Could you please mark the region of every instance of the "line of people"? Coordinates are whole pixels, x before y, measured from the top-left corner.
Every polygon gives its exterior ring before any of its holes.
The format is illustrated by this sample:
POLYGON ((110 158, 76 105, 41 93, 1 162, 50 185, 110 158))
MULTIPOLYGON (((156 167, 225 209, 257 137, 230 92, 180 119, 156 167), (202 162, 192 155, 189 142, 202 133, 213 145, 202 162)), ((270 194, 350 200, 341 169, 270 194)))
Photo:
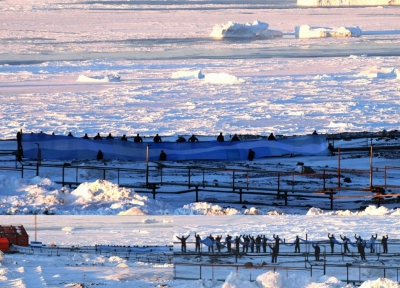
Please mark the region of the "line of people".
MULTIPOLYGON (((303 239, 296 235, 294 242, 288 243, 277 235, 273 234, 272 239, 268 239, 265 235, 257 235, 256 237, 249 235, 239 235, 234 238, 229 234, 225 237, 224 242, 221 241, 223 237, 222 235, 212 236, 211 234, 202 240, 199 235, 195 233, 195 253, 201 253, 201 244, 207 245, 209 253, 214 253, 214 246, 220 254, 222 248, 227 248, 227 253, 240 253, 240 248, 242 248, 242 253, 262 253, 267 253, 267 245, 270 249, 271 255, 271 262, 276 263, 279 252, 280 243, 286 246, 294 246, 294 253, 300 253, 300 242, 304 242, 306 244, 311 244, 314 249, 315 260, 319 261, 321 249, 318 242, 303 239), (267 244, 269 243, 274 243, 274 245, 267 244)), ((342 242, 338 241, 333 234, 328 233, 329 244, 331 248, 331 253, 334 253, 334 248, 335 244, 343 246, 344 253, 352 253, 349 249, 349 245, 357 247, 357 251, 360 255, 361 260, 365 260, 365 248, 370 248, 370 253, 376 253, 377 234, 371 236, 370 240, 365 240, 355 234, 354 236, 356 241, 353 242, 345 236, 340 235, 342 242)), ((388 235, 383 235, 381 242, 383 253, 388 253, 388 235)), ((181 242, 181 252, 186 254, 186 242, 190 235, 187 236, 177 237, 181 242)))

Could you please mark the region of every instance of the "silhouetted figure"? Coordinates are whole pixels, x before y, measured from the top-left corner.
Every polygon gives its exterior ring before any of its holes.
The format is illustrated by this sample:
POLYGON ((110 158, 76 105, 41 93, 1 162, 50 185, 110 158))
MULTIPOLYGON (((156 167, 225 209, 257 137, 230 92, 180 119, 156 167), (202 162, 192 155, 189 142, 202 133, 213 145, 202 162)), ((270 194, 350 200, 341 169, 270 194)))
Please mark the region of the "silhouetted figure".
POLYGON ((315 129, 312 134, 313 135, 318 135, 317 131, 315 129))
POLYGON ((388 235, 385 236, 387 237, 383 236, 381 242, 383 249, 383 253, 388 253, 388 245, 387 243, 388 239, 388 235))
POLYGON ((343 238, 340 234, 340 237, 343 241, 344 253, 350 253, 350 251, 348 247, 348 244, 350 240, 345 236, 343 238))
POLYGON ((97 140, 102 140, 102 138, 98 132, 97 135, 92 139, 97 140))
POLYGON ((294 253, 300 253, 300 240, 298 236, 296 236, 295 243, 295 249, 294 253))
POLYGON ((232 141, 240 141, 239 136, 238 138, 237 134, 234 134, 234 135, 231 140, 232 141))
POLYGON ((276 140, 276 139, 273 133, 270 133, 270 134, 267 139, 270 141, 276 140))
POLYGON ((357 248, 358 253, 362 253, 360 251, 360 247, 361 246, 357 245, 363 242, 363 240, 360 235, 358 238, 356 234, 354 236, 356 240, 357 248))
POLYGON ((139 143, 143 142, 142 137, 138 136, 140 135, 138 134, 134 137, 134 141, 135 143, 139 143))
POLYGON ((18 131, 16 135, 17 141, 17 159, 20 161, 22 160, 23 154, 22 141, 22 132, 18 131), (21 159, 21 160, 19 160, 19 156, 21 159))
POLYGON ((247 159, 250 161, 252 161, 253 160, 255 156, 255 152, 251 149, 249 149, 248 155, 247 159))
POLYGON ((162 150, 161 151, 161 152, 159 156, 159 161, 166 161, 167 160, 167 156, 165 152, 162 150))
POLYGON ((272 253, 271 256, 271 263, 277 263, 277 259, 279 251, 279 249, 276 245, 274 246, 268 245, 270 248, 272 253))
POLYGON ((208 252, 210 252, 214 253, 214 241, 215 241, 214 237, 210 234, 208 237, 213 243, 211 246, 208 246, 208 252))
POLYGON ((67 136, 72 137, 73 137, 72 132, 69 132, 67 136))
POLYGON ((273 246, 277 248, 277 253, 279 253, 279 251, 280 239, 278 235, 275 236, 275 234, 273 234, 273 238, 275 239, 275 246, 273 246))
POLYGON ((181 241, 181 251, 182 253, 186 253, 186 240, 190 237, 190 233, 186 238, 183 234, 182 237, 179 237, 177 236, 175 237, 181 241))
POLYGON ((240 236, 236 236, 235 241, 234 239, 235 245, 236 254, 239 253, 240 245, 240 236))
POLYGON ((162 141, 161 137, 157 134, 156 135, 153 139, 154 142, 157 143, 161 143, 162 141))
POLYGON ((332 144, 330 143, 329 142, 328 149, 330 151, 330 155, 332 156, 335 155, 334 150, 334 148, 332 144))
POLYGON ((228 253, 231 253, 232 249, 231 251, 231 242, 232 236, 230 236, 229 233, 225 239, 225 243, 227 247, 228 253))
POLYGON ((375 242, 377 238, 377 233, 374 237, 374 235, 371 235, 371 237, 369 243, 370 241, 370 253, 375 253, 375 242))
POLYGON ((111 140, 109 139, 114 139, 114 138, 111 134, 110 132, 109 135, 105 138, 107 139, 111 140))
POLYGON ((365 241, 361 241, 357 243, 357 247, 360 254, 361 261, 362 260, 366 260, 365 255, 365 251, 366 243, 365 241))
POLYGON ((217 235, 216 239, 215 237, 216 242, 216 246, 219 253, 222 251, 220 251, 221 249, 221 244, 220 242, 222 238, 222 235, 217 236, 219 235, 217 235))
POLYGON ((86 132, 85 135, 81 138, 85 139, 89 139, 89 137, 86 132))
POLYGON ((200 241, 201 239, 199 235, 195 233, 195 252, 201 253, 200 252, 200 241))
POLYGON ((315 256, 315 260, 318 261, 320 260, 319 255, 320 257, 320 248, 318 244, 312 244, 313 249, 314 247, 315 256))
POLYGON ((103 160, 104 156, 102 151, 100 149, 97 154, 97 158, 96 156, 97 160, 103 160))
POLYGON ((263 235, 262 240, 263 253, 266 253, 267 241, 267 237, 266 239, 265 235, 263 235))
POLYGON ((250 238, 249 240, 248 236, 243 236, 243 243, 242 250, 243 254, 245 252, 247 253, 248 251, 248 247, 250 242, 250 238))
POLYGON ((125 141, 127 141, 128 140, 125 134, 124 133, 120 140, 125 141))
POLYGON ((249 235, 249 242, 250 240, 249 244, 251 253, 254 253, 255 240, 254 237, 249 235))
POLYGON ((256 240, 255 238, 256 249, 256 253, 260 253, 261 247, 261 243, 262 239, 260 235, 257 235, 256 240))
POLYGON ((335 241, 334 243, 335 238, 333 233, 331 236, 329 232, 328 234, 329 242, 331 249, 331 253, 334 253, 334 247, 335 241))
POLYGON ((198 138, 193 134, 192 135, 188 140, 188 142, 199 142, 198 138))
POLYGON ((222 133, 221 131, 217 138, 217 141, 220 142, 224 142, 224 135, 223 137, 222 133))
POLYGON ((175 141, 179 143, 186 142, 186 139, 182 136, 178 136, 178 139, 175 141))

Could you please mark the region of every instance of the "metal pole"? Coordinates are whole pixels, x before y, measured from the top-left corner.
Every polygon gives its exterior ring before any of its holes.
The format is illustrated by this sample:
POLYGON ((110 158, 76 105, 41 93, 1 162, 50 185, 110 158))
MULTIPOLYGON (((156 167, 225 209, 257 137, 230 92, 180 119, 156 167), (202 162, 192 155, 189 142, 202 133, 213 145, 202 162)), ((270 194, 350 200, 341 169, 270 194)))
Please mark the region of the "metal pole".
POLYGON ((371 144, 370 149, 370 188, 372 188, 372 184, 373 186, 372 181, 373 172, 372 169, 373 169, 372 166, 372 148, 373 148, 371 144))
POLYGON ((149 145, 147 145, 146 150, 146 187, 148 187, 149 169, 148 163, 149 159, 149 145))
POLYGON ((235 190, 235 171, 233 171, 232 178, 232 187, 234 193, 235 190))
POLYGON ((188 186, 189 190, 191 186, 190 184, 191 180, 191 174, 190 176, 191 170, 189 166, 188 171, 188 186))
POLYGON ((34 218, 35 235, 35 243, 37 240, 37 216, 35 213, 34 218))
POLYGON ((340 148, 338 148, 338 188, 340 188, 340 148))

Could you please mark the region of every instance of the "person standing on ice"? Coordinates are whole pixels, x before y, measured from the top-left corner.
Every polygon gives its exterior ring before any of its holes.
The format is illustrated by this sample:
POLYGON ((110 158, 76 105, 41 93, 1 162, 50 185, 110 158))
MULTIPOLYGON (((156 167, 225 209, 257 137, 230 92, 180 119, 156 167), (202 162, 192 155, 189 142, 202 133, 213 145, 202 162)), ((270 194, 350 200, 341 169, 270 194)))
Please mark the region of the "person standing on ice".
POLYGON ((111 134, 110 132, 109 135, 105 138, 109 140, 111 139, 115 139, 114 138, 111 134))
POLYGON ((81 138, 86 139, 90 139, 88 135, 87 134, 86 132, 85 135, 81 138))
POLYGON ((299 235, 296 235, 295 244, 295 249, 294 253, 300 253, 300 240, 298 236, 299 235))
POLYGON ((357 248, 358 253, 362 253, 360 252, 360 248, 359 244, 363 242, 363 238, 362 240, 361 236, 356 237, 358 236, 355 234, 354 236, 356 240, 357 248))
POLYGON ((208 252, 210 252, 214 253, 214 241, 215 241, 214 237, 210 234, 208 237, 212 242, 213 243, 209 246, 208 247, 208 252))
POLYGON ((235 245, 236 254, 237 254, 241 251, 239 251, 240 247, 240 237, 242 236, 236 236, 235 241, 234 239, 235 245))
POLYGON ((277 263, 277 259, 279 251, 279 245, 278 248, 275 244, 274 246, 268 245, 270 248, 272 253, 271 254, 271 263, 277 263))
POLYGON ((231 242, 232 236, 230 236, 229 233, 225 239, 225 243, 227 247, 228 251, 226 252, 230 253, 232 252, 231 247, 231 242))
POLYGON ((142 143, 143 142, 142 137, 138 136, 140 135, 138 133, 134 138, 134 142, 137 143, 142 143))
POLYGON ((157 143, 161 143, 162 141, 161 137, 157 134, 156 135, 153 139, 154 142, 157 143))
POLYGON ((190 237, 190 233, 186 238, 183 234, 182 237, 179 237, 177 236, 175 237, 181 241, 181 251, 182 253, 186 253, 186 240, 190 237))
POLYGON ((194 233, 194 238, 196 238, 196 245, 195 252, 201 253, 200 252, 200 243, 201 239, 199 235, 199 234, 194 233))
POLYGON ((375 242, 377 238, 377 233, 374 237, 374 235, 371 235, 371 237, 369 241, 370 245, 370 253, 375 253, 375 242))
POLYGON ((281 240, 277 234, 276 237, 274 233, 273 235, 274 240, 275 238, 275 244, 274 248, 275 246, 277 250, 277 253, 279 253, 279 245, 281 240))
POLYGON ((221 244, 220 242, 222 238, 222 235, 217 235, 216 239, 215 237, 216 245, 217 249, 220 254, 221 251, 221 244))
POLYGON ((381 242, 383 248, 383 252, 381 253, 388 253, 388 245, 387 243, 388 239, 388 235, 385 236, 387 237, 383 236, 381 242))
POLYGON ((263 235, 262 240, 263 253, 266 253, 267 241, 267 237, 266 239, 265 235, 263 235))
POLYGON ((237 134, 234 134, 234 135, 231 140, 232 142, 236 141, 240 141, 239 136, 238 138, 237 134))
POLYGON ((165 152, 162 150, 161 151, 161 152, 159 156, 159 161, 166 161, 167 160, 167 156, 165 152))
POLYGON ((125 134, 124 133, 120 140, 125 141, 127 141, 128 140, 125 134))
POLYGON ((192 135, 188 140, 188 142, 199 142, 198 138, 193 134, 192 135))
POLYGON ((222 133, 221 131, 217 138, 217 141, 220 142, 224 142, 224 135, 223 137, 222 133))
POLYGON ((276 139, 273 133, 270 133, 270 134, 267 139, 270 141, 276 141, 276 139))
POLYGON ((318 261, 320 260, 319 255, 320 257, 320 248, 318 244, 316 242, 315 246, 313 243, 312 246, 314 248, 315 256, 315 260, 318 261))
POLYGON ((359 241, 357 242, 358 252, 359 250, 361 260, 366 260, 365 255, 365 253, 366 241, 359 241))
POLYGON ((261 247, 261 243, 262 239, 260 235, 257 235, 256 240, 255 238, 256 249, 256 253, 260 253, 261 247))
POLYGON ((350 253, 350 251, 348 247, 348 244, 350 240, 345 236, 343 238, 340 234, 340 237, 342 240, 343 241, 344 253, 350 253))
POLYGON ((98 134, 92 139, 97 140, 102 140, 102 136, 101 138, 100 133, 96 133, 98 134))
POLYGON ((331 253, 334 253, 334 245, 336 240, 333 233, 331 236, 329 232, 328 234, 329 242, 331 249, 331 253))

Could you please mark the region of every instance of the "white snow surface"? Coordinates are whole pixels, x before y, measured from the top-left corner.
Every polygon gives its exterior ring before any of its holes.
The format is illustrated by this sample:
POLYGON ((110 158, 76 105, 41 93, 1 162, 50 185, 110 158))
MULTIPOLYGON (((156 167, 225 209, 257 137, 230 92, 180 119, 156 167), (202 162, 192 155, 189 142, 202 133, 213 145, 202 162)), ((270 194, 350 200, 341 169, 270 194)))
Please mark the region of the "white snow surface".
POLYGON ((336 6, 360 6, 358 7, 367 6, 381 6, 396 5, 400 5, 400 1, 398 0, 297 0, 297 5, 302 6, 336 6))
MULTIPOLYGON (((164 135, 215 135, 222 131, 227 134, 307 134, 315 129, 323 133, 351 131, 376 131, 398 129, 399 93, 399 17, 398 1, 326 1, 298 0, 297 6, 365 6, 356 7, 297 9, 294 2, 282 10, 263 1, 214 3, 166 2, 105 1, 7 0, 0 2, 2 29, 0 35, 0 138, 14 138, 17 130, 76 135, 103 133, 135 135, 139 133, 148 139, 156 133, 164 135), (316 32, 319 37, 297 37, 292 28, 308 22, 303 35, 316 32)), ((372 234, 389 235, 391 253, 399 254, 399 210, 394 200, 378 207, 370 198, 361 196, 356 204, 352 201, 336 202, 334 210, 322 209, 318 202, 309 206, 284 208, 282 199, 274 199, 275 205, 228 205, 218 202, 215 194, 209 193, 196 203, 193 196, 163 196, 152 199, 151 192, 140 194, 116 184, 115 174, 102 181, 98 173, 81 170, 79 177, 86 180, 75 189, 59 185, 60 175, 52 170, 41 168, 40 177, 28 170, 22 180, 20 171, 1 170, 0 175, 0 225, 24 225, 30 237, 47 245, 41 250, 26 250, 22 253, 4 254, 0 262, 0 287, 144 287, 274 287, 278 288, 305 287, 354 287, 340 281, 336 271, 329 271, 325 277, 319 270, 315 277, 309 277, 309 271, 284 273, 255 269, 256 281, 250 283, 248 270, 224 269, 214 280, 206 270, 203 280, 174 280, 172 254, 150 252, 127 255, 127 246, 157 246, 174 245, 174 251, 179 251, 176 235, 199 233, 203 238, 208 235, 277 234, 291 242, 297 234, 317 241, 327 240, 327 232, 351 236, 356 233, 367 240, 372 234), (93 251, 94 245, 101 245, 110 251, 101 254, 93 251), (57 255, 65 246, 72 250, 57 255)), ((252 163, 223 163, 228 166, 241 167, 251 165, 258 169, 274 169, 283 165, 293 172, 299 159, 312 168, 337 167, 337 158, 270 158, 252 163)), ((386 279, 374 269, 363 271, 361 287, 399 287, 395 272, 388 271, 386 279)), ((369 157, 363 155, 343 155, 342 166, 351 169, 365 169, 369 164, 369 157)), ((398 158, 375 156, 373 166, 381 172, 384 166, 398 166, 398 158)), ((398 266, 397 256, 379 259, 369 255, 367 263, 387 267, 398 266)), ((356 187, 367 187, 368 176, 346 171, 356 187)), ((208 257, 177 257, 177 261, 209 261, 208 257)), ((109 166, 143 167, 143 163, 108 163, 109 166)), ((399 175, 392 171, 388 179, 391 185, 398 185, 399 175)), ((1 156, 2 165, 15 166, 15 160, 1 156)), ((306 189, 314 189, 313 180, 300 183, 306 189)), ((229 182, 225 177, 214 175, 210 181, 229 182)), ((269 257, 251 259, 256 263, 269 262, 269 257)), ((342 256, 327 260, 343 264, 342 256)), ((189 275, 194 272, 186 267, 182 273, 189 275)), ((181 174, 166 177, 187 179, 181 174)), ((194 243, 188 243, 189 251, 194 250, 194 243)), ((355 266, 361 262, 347 258, 355 266)), ((126 174, 121 180, 133 180, 126 174)), ((279 1, 272 5, 288 5, 279 1)), ((262 185, 271 185, 269 178, 262 185)), ((221 201, 231 196, 221 195, 221 201)), ((351 146, 353 141, 340 144, 351 146)), ((232 256, 227 262, 235 263, 232 256)), ((34 162, 24 164, 34 167, 34 162)))

